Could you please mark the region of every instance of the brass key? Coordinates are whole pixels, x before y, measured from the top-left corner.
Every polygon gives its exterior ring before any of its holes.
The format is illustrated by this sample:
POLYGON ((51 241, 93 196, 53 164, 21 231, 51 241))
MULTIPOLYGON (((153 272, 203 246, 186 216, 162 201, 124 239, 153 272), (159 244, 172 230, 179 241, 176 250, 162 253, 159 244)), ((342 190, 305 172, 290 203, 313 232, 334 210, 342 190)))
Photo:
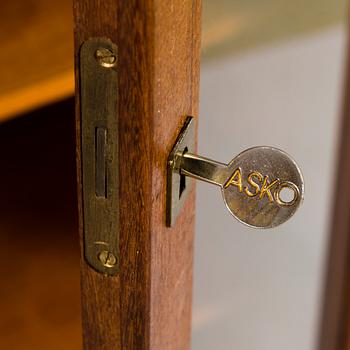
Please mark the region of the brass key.
POLYGON ((182 176, 190 177, 220 186, 226 206, 233 216, 241 222, 249 226, 259 228, 271 228, 282 224, 294 214, 303 200, 304 192, 304 183, 302 174, 298 166, 290 156, 277 148, 263 146, 261 147, 254 147, 244 151, 238 155, 229 163, 225 164, 190 153, 186 148, 179 148, 173 155, 173 170, 182 176))
POLYGON ((293 215, 302 201, 304 192, 303 178, 299 168, 291 157, 281 150, 270 147, 254 147, 239 154, 228 165, 189 153, 184 153, 181 157, 180 170, 181 174, 220 186, 226 206, 233 216, 243 223, 253 227, 264 228, 270 228, 283 223, 293 215))

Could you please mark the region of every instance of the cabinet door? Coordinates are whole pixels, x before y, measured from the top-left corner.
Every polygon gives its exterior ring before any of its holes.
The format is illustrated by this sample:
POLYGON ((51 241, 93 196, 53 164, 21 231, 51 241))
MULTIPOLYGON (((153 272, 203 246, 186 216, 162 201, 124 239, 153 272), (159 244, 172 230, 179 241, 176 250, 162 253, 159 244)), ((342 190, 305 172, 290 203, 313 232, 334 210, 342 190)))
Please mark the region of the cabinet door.
POLYGON ((167 159, 187 115, 198 115, 199 58, 200 52, 200 0, 74 0, 76 83, 76 111, 78 186, 81 248, 81 278, 84 348, 93 350, 108 349, 135 349, 184 350, 190 348, 194 217, 194 189, 190 193, 174 227, 166 228, 166 169, 167 159), (108 276, 93 269, 84 256, 84 205, 88 205, 83 199, 82 124, 80 58, 81 47, 89 38, 105 38, 117 46, 117 93, 115 121, 117 128, 118 179, 117 212, 110 213, 112 221, 118 215, 118 225, 119 271, 113 276, 108 276))

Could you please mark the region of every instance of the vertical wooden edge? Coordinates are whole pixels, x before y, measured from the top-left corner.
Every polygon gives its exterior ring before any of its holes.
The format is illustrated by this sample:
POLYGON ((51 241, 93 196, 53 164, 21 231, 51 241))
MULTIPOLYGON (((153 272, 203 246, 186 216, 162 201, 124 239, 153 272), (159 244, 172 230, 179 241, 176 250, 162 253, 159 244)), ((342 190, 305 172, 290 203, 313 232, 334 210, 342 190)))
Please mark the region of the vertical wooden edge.
POLYGON ((321 308, 321 315, 318 342, 318 350, 345 350, 350 348, 350 341, 349 337, 350 325, 350 216, 350 104, 350 37, 348 37, 347 52, 347 64, 344 82, 343 105, 342 118, 339 130, 339 139, 337 157, 337 172, 335 184, 335 191, 333 201, 332 217, 329 237, 327 247, 327 259, 321 308))
POLYGON ((151 218, 153 214, 152 181, 153 131, 154 81, 154 34, 155 28, 154 9, 155 1, 140 0, 118 2, 118 23, 117 44, 119 48, 119 135, 120 211, 120 302, 121 309, 120 320, 122 349, 150 349, 150 284, 151 244, 150 240, 151 230, 151 218))
POLYGON ((83 237, 83 213, 82 188, 81 143, 81 129, 79 60, 80 48, 84 41, 92 37, 104 37, 109 38, 116 43, 116 32, 117 28, 110 25, 111 21, 116 23, 116 18, 110 11, 116 7, 116 1, 112 0, 104 0, 103 5, 99 5, 97 1, 73 0, 75 56, 76 126, 76 145, 78 196, 79 229, 81 252, 81 294, 84 349, 109 349, 119 349, 121 345, 120 324, 119 277, 108 277, 96 271, 88 265, 84 258, 83 237))
POLYGON ((166 1, 158 0, 155 12, 155 78, 154 130, 153 173, 152 186, 154 202, 154 212, 152 216, 151 249, 151 306, 150 349, 189 349, 191 340, 192 291, 194 224, 195 210, 194 205, 195 191, 194 186, 173 228, 164 227, 165 219, 166 163, 169 154, 188 115, 194 116, 198 120, 199 69, 200 49, 201 1, 193 0, 182 1, 178 0, 166 1))
POLYGON ((187 115, 198 115, 199 64, 200 54, 200 0, 103 0, 74 0, 76 92, 76 129, 78 188, 81 248, 81 277, 84 349, 120 349, 185 350, 190 348, 194 219, 194 192, 190 195, 176 226, 169 230, 165 225, 166 159, 187 115), (92 37, 105 37, 118 45, 118 148, 119 161, 120 273, 114 277, 107 277, 93 270, 83 259, 83 213, 80 152, 81 146, 79 87, 79 50, 83 42, 92 37))

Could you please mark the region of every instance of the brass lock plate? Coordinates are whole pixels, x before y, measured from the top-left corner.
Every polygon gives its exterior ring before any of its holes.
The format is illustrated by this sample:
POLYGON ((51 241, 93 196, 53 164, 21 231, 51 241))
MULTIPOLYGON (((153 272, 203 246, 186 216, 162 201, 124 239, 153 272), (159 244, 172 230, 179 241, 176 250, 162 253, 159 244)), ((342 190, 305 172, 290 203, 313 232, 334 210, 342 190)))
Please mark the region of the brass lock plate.
POLYGON ((96 270, 107 275, 114 275, 118 272, 119 258, 119 214, 118 199, 119 195, 118 176, 118 99, 117 46, 107 39, 103 38, 91 38, 83 43, 80 50, 80 92, 81 114, 81 148, 83 199, 84 256, 87 262, 96 270))

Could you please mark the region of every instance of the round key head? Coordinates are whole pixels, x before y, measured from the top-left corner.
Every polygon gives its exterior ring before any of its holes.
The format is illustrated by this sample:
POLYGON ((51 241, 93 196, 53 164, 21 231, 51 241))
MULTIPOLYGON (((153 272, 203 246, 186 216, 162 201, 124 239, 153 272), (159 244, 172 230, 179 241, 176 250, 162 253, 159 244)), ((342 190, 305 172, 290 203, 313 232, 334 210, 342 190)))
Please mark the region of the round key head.
POLYGON ((249 226, 259 228, 271 228, 280 225, 290 218, 295 212, 303 200, 304 190, 304 184, 301 172, 294 160, 286 153, 278 149, 271 147, 254 147, 241 153, 230 162, 227 168, 227 179, 222 187, 222 193, 227 207, 234 217, 243 223, 249 226))

